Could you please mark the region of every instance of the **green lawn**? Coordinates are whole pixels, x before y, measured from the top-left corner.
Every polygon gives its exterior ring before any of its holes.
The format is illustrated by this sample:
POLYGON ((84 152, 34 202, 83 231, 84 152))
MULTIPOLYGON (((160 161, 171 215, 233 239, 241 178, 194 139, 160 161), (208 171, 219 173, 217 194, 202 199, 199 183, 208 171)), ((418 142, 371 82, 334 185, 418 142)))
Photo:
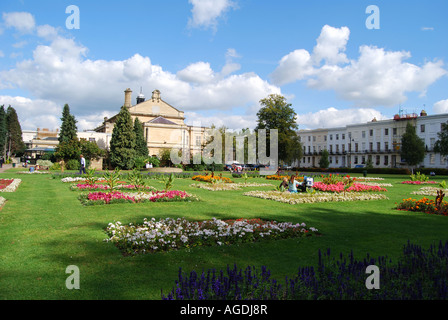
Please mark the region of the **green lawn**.
MULTIPOLYGON (((391 200, 293 205, 243 196, 244 191, 273 189, 268 187, 255 187, 234 191, 211 191, 188 187, 195 182, 190 179, 175 179, 174 189, 187 191, 201 198, 202 202, 122 204, 83 207, 77 199, 78 192, 68 190, 70 185, 44 174, 18 174, 19 168, 0 174, 0 178, 20 178, 23 182, 14 193, 0 193, 7 201, 0 213, 0 299, 161 299, 161 289, 167 292, 173 287, 180 266, 186 273, 192 270, 201 271, 211 268, 222 269, 235 263, 242 268, 251 265, 258 267, 264 265, 271 269, 272 277, 281 280, 287 275, 292 277, 299 266, 316 265, 318 250, 330 248, 335 253, 353 251, 356 257, 363 257, 368 253, 373 257, 386 255, 394 259, 401 254, 403 245, 409 240, 425 247, 440 240, 448 241, 448 217, 393 210, 395 203, 409 197, 412 191, 418 190, 421 186, 403 185, 397 183, 406 180, 408 176, 384 175, 385 183, 393 183, 386 194, 391 200), (143 218, 172 218, 183 217, 194 220, 217 218, 261 218, 279 221, 302 222, 319 229, 323 235, 319 237, 262 242, 229 246, 196 248, 162 253, 124 257, 114 245, 103 241, 107 236, 104 231, 109 222, 141 223, 143 218), (64 284, 68 275, 65 271, 68 265, 77 265, 80 270, 80 290, 68 290, 64 284)), ((164 186, 156 180, 149 180, 151 185, 157 188, 164 186)), ((262 177, 249 181, 266 182, 262 177)), ((438 177, 432 180, 442 181, 448 177, 438 177)), ((271 181, 276 186, 279 182, 271 181)))

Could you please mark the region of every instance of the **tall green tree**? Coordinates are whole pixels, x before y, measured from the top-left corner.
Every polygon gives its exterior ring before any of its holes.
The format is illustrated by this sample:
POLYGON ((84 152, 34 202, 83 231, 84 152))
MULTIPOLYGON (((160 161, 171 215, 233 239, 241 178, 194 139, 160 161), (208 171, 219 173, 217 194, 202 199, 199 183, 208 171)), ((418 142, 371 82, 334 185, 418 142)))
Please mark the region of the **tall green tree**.
POLYGON ((61 120, 62 120, 61 128, 60 133, 58 138, 59 142, 60 143, 64 142, 68 142, 72 140, 77 139, 77 127, 76 125, 77 121, 75 118, 75 116, 70 113, 70 109, 68 104, 65 104, 64 106, 61 120))
POLYGON ((113 167, 130 171, 134 166, 134 160, 136 156, 136 139, 134 129, 134 125, 129 111, 127 107, 123 106, 117 116, 111 139, 110 144, 110 160, 113 167))
POLYGON ((20 123, 16 111, 13 107, 9 106, 6 112, 7 123, 8 137, 9 135, 8 143, 7 147, 10 155, 15 155, 23 153, 25 150, 25 144, 23 141, 22 131, 20 123))
POLYGON ((407 124, 405 133, 402 135, 401 144, 401 156, 402 160, 410 166, 413 173, 413 167, 417 165, 423 161, 425 156, 425 144, 423 140, 417 135, 415 126, 414 126, 409 122, 407 124))
POLYGON ((263 129, 271 130, 276 128, 278 131, 278 157, 280 162, 289 163, 302 157, 302 149, 297 132, 298 128, 296 121, 297 115, 283 96, 276 94, 270 94, 267 98, 260 100, 261 107, 257 114, 258 119, 257 122, 256 131, 263 129))
POLYGON ((146 139, 145 139, 143 130, 143 126, 139 119, 135 117, 134 124, 134 128, 136 145, 135 149, 136 151, 137 157, 148 157, 149 155, 149 151, 147 145, 146 139))
POLYGON ((434 147, 434 151, 439 153, 443 156, 448 156, 448 122, 446 123, 442 123, 441 127, 441 131, 437 133, 438 137, 438 139, 435 144, 434 147))
POLYGON ((322 152, 319 162, 319 166, 324 169, 329 167, 329 153, 326 148, 322 152))
POLYGON ((1 105, 0 108, 0 154, 4 157, 6 158, 7 147, 6 149, 8 135, 6 111, 5 110, 4 105, 1 105))

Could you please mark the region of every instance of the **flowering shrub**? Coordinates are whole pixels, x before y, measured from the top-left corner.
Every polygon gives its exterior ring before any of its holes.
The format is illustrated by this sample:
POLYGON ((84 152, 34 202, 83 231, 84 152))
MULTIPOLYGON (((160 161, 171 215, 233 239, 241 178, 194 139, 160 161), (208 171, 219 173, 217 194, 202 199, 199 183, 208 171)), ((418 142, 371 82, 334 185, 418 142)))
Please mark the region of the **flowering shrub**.
POLYGON ((317 234, 318 230, 312 227, 307 227, 305 223, 295 224, 287 222, 282 223, 273 221, 265 221, 258 219, 246 220, 248 219, 229 220, 225 221, 214 218, 210 220, 199 222, 189 221, 183 218, 174 219, 168 218, 157 221, 153 218, 151 220, 145 219, 142 225, 123 225, 119 222, 110 223, 106 230, 109 237, 105 241, 114 243, 119 249, 128 254, 146 253, 150 253, 188 248, 199 246, 228 245, 239 243, 253 242, 263 239, 275 239, 308 236, 308 235, 317 234))
POLYGON ((206 175, 197 175, 192 177, 192 179, 196 181, 200 181, 212 183, 218 181, 225 183, 233 183, 233 182, 230 178, 218 176, 206 175))
POLYGON ((379 192, 388 191, 384 188, 379 187, 381 186, 371 185, 361 184, 357 183, 353 183, 352 185, 347 188, 345 188, 346 185, 342 182, 338 182, 334 184, 328 184, 321 182, 315 182, 313 186, 314 189, 319 191, 330 192, 334 192, 338 193, 346 191, 347 192, 379 192))
POLYGON ((248 196, 259 198, 272 200, 280 202, 292 204, 305 203, 330 202, 351 201, 378 200, 388 199, 387 197, 381 194, 367 193, 359 193, 361 194, 351 193, 346 194, 338 193, 325 193, 321 192, 309 193, 293 193, 277 191, 251 191, 242 194, 248 196))
POLYGON ((396 209, 401 210, 416 212, 421 212, 431 214, 435 214, 447 216, 448 214, 448 202, 443 201, 438 208, 435 201, 425 197, 422 199, 418 200, 411 198, 403 199, 402 202, 397 205, 396 209))
POLYGON ((16 191, 22 180, 20 179, 0 179, 0 192, 12 192, 16 191))
POLYGON ((198 201, 199 199, 195 196, 182 191, 171 190, 169 191, 153 191, 148 193, 144 192, 134 193, 125 193, 117 191, 109 192, 93 192, 81 194, 78 198, 83 205, 100 205, 104 204, 127 203, 156 202, 188 201, 198 201))
POLYGON ((331 255, 331 250, 318 251, 318 263, 317 267, 309 266, 299 267, 297 273, 291 277, 286 277, 282 281, 271 278, 271 273, 266 266, 261 266, 261 271, 249 265, 245 270, 238 269, 236 265, 232 268, 228 266, 226 270, 210 269, 199 274, 193 271, 186 275, 180 268, 174 288, 165 295, 161 291, 161 299, 166 300, 306 300, 437 300, 446 300, 448 296, 448 274, 445 269, 448 259, 448 243, 440 241, 438 245, 431 245, 428 249, 422 248, 409 242, 403 248, 402 254, 395 263, 386 256, 374 258, 368 254, 362 259, 355 258, 352 252, 347 255, 341 253, 337 256, 331 255), (366 270, 369 265, 376 265, 381 271, 380 290, 366 290, 366 270))

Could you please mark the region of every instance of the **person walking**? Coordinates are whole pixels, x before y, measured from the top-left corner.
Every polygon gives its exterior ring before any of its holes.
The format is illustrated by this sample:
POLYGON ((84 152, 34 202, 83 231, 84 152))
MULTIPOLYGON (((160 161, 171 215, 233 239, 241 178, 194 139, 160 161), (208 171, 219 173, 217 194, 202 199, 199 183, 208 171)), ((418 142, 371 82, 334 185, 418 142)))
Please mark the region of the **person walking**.
POLYGON ((81 153, 80 158, 80 163, 81 165, 80 170, 80 174, 86 174, 86 168, 85 170, 86 163, 85 159, 81 153))

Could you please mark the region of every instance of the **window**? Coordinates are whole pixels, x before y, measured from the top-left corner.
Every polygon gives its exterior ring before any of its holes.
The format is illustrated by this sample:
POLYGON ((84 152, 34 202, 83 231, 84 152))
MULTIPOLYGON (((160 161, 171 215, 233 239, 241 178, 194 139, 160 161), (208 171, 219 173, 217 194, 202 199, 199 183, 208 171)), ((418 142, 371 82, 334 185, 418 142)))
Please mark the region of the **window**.
POLYGON ((333 145, 328 146, 330 147, 330 153, 334 152, 333 151, 333 145))
POLYGON ((373 152, 373 144, 371 141, 369 144, 369 148, 370 152, 373 152))
POLYGON ((433 150, 434 148, 435 142, 435 138, 430 138, 430 150, 433 150))
POLYGON ((313 151, 315 154, 316 150, 316 147, 314 145, 313 147, 313 151))
POLYGON ((333 158, 331 157, 329 157, 329 163, 333 163, 333 158))
POLYGON ((89 138, 89 141, 92 142, 96 142, 95 138, 89 138))
POLYGON ((393 128, 393 135, 397 135, 397 128, 393 128))
POLYGON ((339 134, 336 134, 336 140, 339 140, 339 134))
POLYGON ((345 144, 342 144, 342 152, 345 152, 345 144))
POLYGON ((384 156, 384 164, 386 167, 389 163, 389 161, 388 156, 384 156))
POLYGON ((377 142, 377 151, 380 151, 381 149, 381 143, 379 142, 377 142))
POLYGON ((333 135, 331 133, 329 136, 330 141, 331 140, 333 140, 333 135))
POLYGON ((310 143, 311 139, 311 136, 308 136, 308 140, 310 143))
POLYGON ((385 136, 388 136, 389 134, 389 129, 387 128, 385 128, 385 133, 384 131, 385 136))
POLYGON ((365 160, 366 160, 365 156, 362 156, 362 164, 365 164, 365 160))
POLYGON ((362 138, 366 138, 366 132, 364 131, 362 131, 362 138))
POLYGON ((335 157, 336 161, 335 162, 337 165, 339 162, 339 157, 335 157))
POLYGON ((345 134, 342 134, 342 140, 345 140, 345 134))
POLYGON ((372 128, 369 132, 369 134, 372 138, 373 134, 373 130, 372 128))
POLYGON ((388 142, 385 142, 385 151, 389 151, 389 147, 388 142))
POLYGON ((380 156, 378 156, 380 155, 376 156, 376 165, 380 165, 380 156))
POLYGON ((436 154, 432 153, 430 155, 430 164, 433 165, 435 164, 435 155, 436 154))
POLYGON ((313 142, 317 141, 316 140, 316 136, 313 136, 313 142))
POLYGON ((201 146, 201 136, 196 136, 196 146, 201 146))
POLYGON ((312 147, 308 146, 308 153, 311 153, 311 148, 312 147))
POLYGON ((339 145, 336 145, 336 152, 339 152, 339 145))
POLYGON ((423 123, 420 127, 420 132, 423 133, 425 132, 425 126, 423 123))
POLYGON ((327 136, 325 134, 324 139, 324 141, 327 141, 327 136))
POLYGON ((355 152, 358 152, 358 143, 355 143, 355 152))
POLYGON ((358 156, 355 156, 354 159, 354 164, 358 164, 358 156))

